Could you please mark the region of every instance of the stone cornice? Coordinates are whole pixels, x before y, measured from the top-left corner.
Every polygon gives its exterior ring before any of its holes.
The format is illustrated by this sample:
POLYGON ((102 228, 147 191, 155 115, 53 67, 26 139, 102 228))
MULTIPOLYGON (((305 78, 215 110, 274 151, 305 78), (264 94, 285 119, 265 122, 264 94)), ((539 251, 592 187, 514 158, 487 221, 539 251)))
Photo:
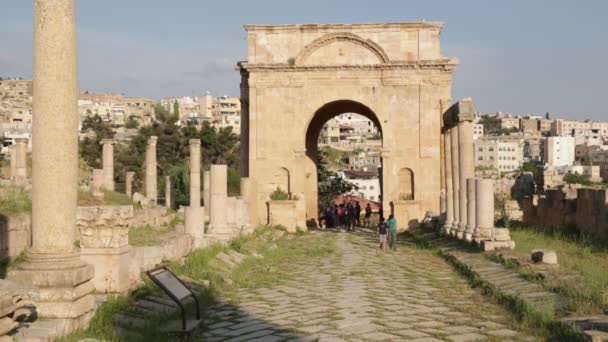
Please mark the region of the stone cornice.
POLYGON ((378 58, 381 63, 389 63, 388 55, 385 52, 378 44, 370 40, 366 40, 359 36, 349 32, 340 32, 338 33, 333 33, 327 34, 317 39, 311 43, 305 46, 295 59, 295 65, 302 65, 305 61, 313 52, 322 47, 329 44, 340 41, 345 41, 362 46, 374 54, 378 58))
POLYGON ((436 29, 440 30, 444 27, 444 22, 395 22, 393 23, 366 23, 344 24, 298 24, 276 25, 256 25, 254 24, 244 25, 244 29, 249 33, 258 32, 289 31, 300 31, 304 32, 309 31, 314 31, 325 30, 329 31, 338 30, 369 29, 394 29, 398 28, 411 29, 436 29))
POLYGON ((364 65, 291 65, 286 63, 266 64, 252 64, 245 62, 239 62, 238 65, 241 70, 245 70, 249 72, 256 71, 294 72, 311 71, 351 70, 426 70, 424 69, 432 70, 453 71, 458 64, 458 59, 453 59, 429 60, 409 62, 405 61, 396 61, 382 64, 364 65))

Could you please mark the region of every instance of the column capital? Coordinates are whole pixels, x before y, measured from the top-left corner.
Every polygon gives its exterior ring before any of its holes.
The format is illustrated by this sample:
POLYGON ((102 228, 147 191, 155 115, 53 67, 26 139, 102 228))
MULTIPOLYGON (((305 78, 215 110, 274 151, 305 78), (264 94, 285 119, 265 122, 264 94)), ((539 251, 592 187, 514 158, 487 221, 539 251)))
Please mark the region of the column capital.
POLYGON ((190 145, 201 145, 201 140, 199 139, 190 139, 189 142, 190 145))
POLYGON ((116 144, 116 140, 115 139, 111 139, 109 138, 107 139, 102 139, 100 142, 100 144, 104 145, 108 144, 112 145, 116 144))
POLYGON ((156 145, 158 138, 157 136, 153 136, 149 137, 149 138, 147 142, 150 145, 156 145))
POLYGON ((30 139, 21 137, 20 138, 16 138, 14 139, 16 143, 28 143, 30 139))

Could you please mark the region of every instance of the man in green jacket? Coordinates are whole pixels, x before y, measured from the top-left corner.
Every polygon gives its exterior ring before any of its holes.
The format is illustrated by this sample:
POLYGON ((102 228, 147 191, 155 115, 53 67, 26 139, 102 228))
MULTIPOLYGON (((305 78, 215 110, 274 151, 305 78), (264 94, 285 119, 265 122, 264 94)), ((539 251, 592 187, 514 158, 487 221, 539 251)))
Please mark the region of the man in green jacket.
POLYGON ((390 249, 395 250, 396 250, 396 242, 397 224, 396 220, 392 214, 391 214, 387 222, 389 226, 389 245, 390 249))

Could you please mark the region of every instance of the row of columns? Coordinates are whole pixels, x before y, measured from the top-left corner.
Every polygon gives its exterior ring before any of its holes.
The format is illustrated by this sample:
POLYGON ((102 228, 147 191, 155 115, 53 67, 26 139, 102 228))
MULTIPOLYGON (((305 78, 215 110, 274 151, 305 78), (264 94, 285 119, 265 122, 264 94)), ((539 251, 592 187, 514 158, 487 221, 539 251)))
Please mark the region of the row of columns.
MULTIPOLYGON (((464 113, 451 113, 444 126, 443 135, 444 192, 446 200, 445 207, 445 220, 442 230, 444 234, 479 243, 493 238, 494 224, 494 181, 490 179, 475 179, 473 133, 473 117, 470 110, 464 113)), ((458 109, 473 109, 470 101, 458 103, 458 109)))

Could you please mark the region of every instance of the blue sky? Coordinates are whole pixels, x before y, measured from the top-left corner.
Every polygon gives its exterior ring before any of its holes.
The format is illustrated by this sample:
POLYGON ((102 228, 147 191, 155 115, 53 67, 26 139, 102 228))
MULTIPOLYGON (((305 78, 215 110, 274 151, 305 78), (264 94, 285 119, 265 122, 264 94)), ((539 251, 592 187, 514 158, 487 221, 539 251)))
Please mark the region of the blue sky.
MULTIPOLYGON (((536 0, 487 1, 323 0, 292 1, 288 0, 223 1, 189 0, 79 0, 78 17, 80 84, 82 90, 119 92, 131 96, 161 97, 166 96, 201 94, 208 90, 215 94, 238 95, 239 75, 234 69, 236 62, 246 58, 246 38, 242 24, 375 22, 428 20, 445 22, 442 38, 443 56, 458 57, 460 62, 454 77, 453 99, 472 96, 477 110, 489 112, 499 111, 524 114, 550 112, 555 117, 608 120, 608 111, 605 99, 608 95, 608 68, 604 65, 608 55, 608 1, 562 1, 536 0)), ((31 59, 33 0, 0 0, 0 77, 31 77, 31 59)))

